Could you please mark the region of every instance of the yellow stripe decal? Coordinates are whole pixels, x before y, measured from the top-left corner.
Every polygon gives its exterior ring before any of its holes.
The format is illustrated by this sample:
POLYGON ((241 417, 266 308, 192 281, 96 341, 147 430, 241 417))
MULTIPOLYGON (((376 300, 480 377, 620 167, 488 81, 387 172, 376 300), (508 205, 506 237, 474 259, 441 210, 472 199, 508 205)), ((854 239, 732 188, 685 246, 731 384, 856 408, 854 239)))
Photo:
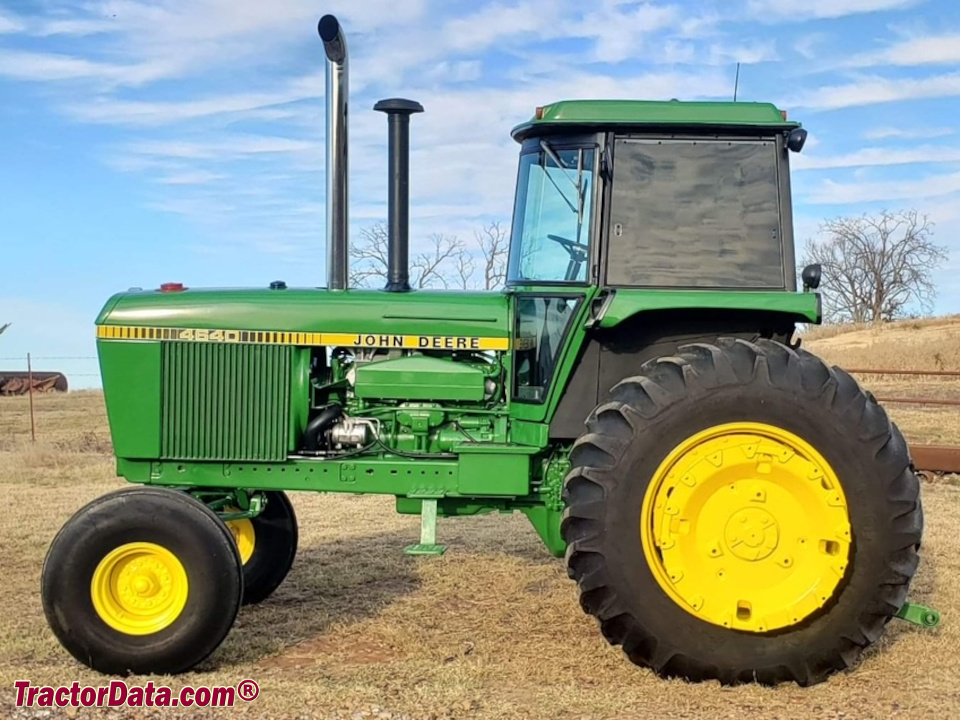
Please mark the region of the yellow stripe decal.
POLYGON ((118 326, 102 325, 97 327, 97 338, 104 339, 139 340, 143 339, 169 341, 294 345, 299 346, 327 346, 436 350, 485 350, 504 351, 509 349, 511 341, 507 338, 463 336, 342 333, 297 332, 172 328, 158 328, 142 326, 118 326))

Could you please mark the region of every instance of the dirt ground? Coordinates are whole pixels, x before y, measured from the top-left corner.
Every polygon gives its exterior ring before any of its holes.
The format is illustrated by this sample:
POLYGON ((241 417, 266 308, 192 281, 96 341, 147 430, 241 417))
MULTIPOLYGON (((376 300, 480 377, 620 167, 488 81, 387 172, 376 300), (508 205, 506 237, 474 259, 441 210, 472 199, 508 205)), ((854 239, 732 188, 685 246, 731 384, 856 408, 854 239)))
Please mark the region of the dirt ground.
MULTIPOLYGON (((923 483, 926 525, 921 567, 910 596, 943 612, 943 626, 931 632, 896 621, 858 667, 814 688, 700 685, 661 680, 629 663, 603 640, 594 621, 582 613, 561 561, 549 557, 523 517, 501 516, 440 520, 439 534, 450 550, 441 558, 411 558, 402 549, 417 538, 418 518, 396 516, 391 498, 293 495, 301 527, 301 547, 291 575, 272 598, 258 607, 244 608, 224 645, 198 671, 174 678, 153 678, 156 685, 234 685, 248 677, 260 683, 258 699, 227 710, 14 708, 13 683, 102 685, 109 680, 86 669, 63 651, 47 629, 39 602, 39 575, 45 551, 59 526, 86 501, 125 484, 114 477, 102 397, 98 392, 38 397, 38 443, 30 443, 26 398, 0 398, 0 488, 9 511, 0 515, 3 578, 0 596, 0 718, 150 718, 229 717, 268 718, 528 718, 851 719, 960 717, 960 494, 955 477, 923 483)), ((960 411, 890 408, 912 442, 960 442, 960 411)), ((878 394, 917 389, 901 376, 866 383, 878 394)), ((833 337, 811 343, 831 361, 844 363, 846 349, 833 337)), ((876 366, 900 356, 883 336, 884 355, 857 347, 876 366)), ((915 351, 911 365, 927 367, 932 357, 915 351)), ((939 394, 956 392, 957 384, 928 388, 939 394)))

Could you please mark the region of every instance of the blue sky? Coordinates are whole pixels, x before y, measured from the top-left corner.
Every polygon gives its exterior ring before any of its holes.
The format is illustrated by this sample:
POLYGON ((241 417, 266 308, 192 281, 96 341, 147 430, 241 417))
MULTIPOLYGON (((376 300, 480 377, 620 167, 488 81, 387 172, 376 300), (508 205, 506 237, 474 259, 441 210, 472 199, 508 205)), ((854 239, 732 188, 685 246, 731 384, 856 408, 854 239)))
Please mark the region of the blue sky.
MULTIPOLYGON (((84 0, 0 0, 0 321, 14 324, 0 339, 0 356, 81 357, 94 355, 92 319, 113 292, 178 280, 193 286, 264 285, 275 278, 310 287, 324 282, 323 53, 314 27, 320 14, 334 12, 346 27, 351 55, 351 220, 354 231, 386 218, 386 122, 369 108, 381 97, 402 96, 420 100, 428 112, 413 119, 411 233, 417 243, 436 231, 468 238, 485 221, 510 219, 517 153, 508 131, 542 104, 565 98, 713 99, 731 96, 736 62, 742 63, 739 99, 773 101, 810 129, 810 141, 794 165, 797 243, 814 235, 822 219, 883 209, 916 208, 936 221, 936 240, 952 249, 949 267, 940 273, 937 312, 960 312, 960 4, 950 0, 721 0, 468 2, 464 0, 84 0)), ((49 360, 37 364, 69 372, 76 386, 97 384, 95 361, 49 360)))

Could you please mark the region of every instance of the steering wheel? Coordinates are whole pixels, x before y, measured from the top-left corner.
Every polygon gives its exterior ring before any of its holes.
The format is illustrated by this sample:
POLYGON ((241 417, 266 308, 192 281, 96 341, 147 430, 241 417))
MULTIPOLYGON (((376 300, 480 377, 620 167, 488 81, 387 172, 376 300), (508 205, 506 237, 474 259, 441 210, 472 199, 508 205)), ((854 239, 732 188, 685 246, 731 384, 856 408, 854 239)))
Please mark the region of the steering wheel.
POLYGON ((567 250, 573 260, 580 262, 587 258, 589 248, 586 244, 579 243, 564 237, 556 235, 548 234, 547 238, 552 241, 556 242, 567 250))

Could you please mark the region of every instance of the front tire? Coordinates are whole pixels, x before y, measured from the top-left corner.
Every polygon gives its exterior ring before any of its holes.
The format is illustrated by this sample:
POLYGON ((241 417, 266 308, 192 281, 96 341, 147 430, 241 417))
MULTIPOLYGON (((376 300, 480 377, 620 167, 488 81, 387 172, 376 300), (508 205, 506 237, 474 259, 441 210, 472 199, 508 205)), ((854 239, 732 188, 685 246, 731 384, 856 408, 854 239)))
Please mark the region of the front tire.
POLYGON ((186 671, 201 662, 219 646, 231 628, 239 608, 243 590, 239 555, 230 533, 220 519, 202 503, 183 493, 157 488, 134 488, 99 497, 77 512, 60 530, 48 551, 42 570, 42 602, 46 619, 59 641, 77 660, 104 674, 172 674, 186 671))
POLYGON ((598 618, 605 638, 622 647, 631 660, 660 674, 698 681, 716 678, 726 685, 750 680, 770 684, 791 680, 808 686, 855 662, 864 648, 876 641, 904 601, 917 564, 922 522, 919 488, 904 439, 882 409, 850 376, 809 354, 774 342, 721 339, 717 343, 685 346, 676 355, 644 363, 638 376, 624 380, 612 390, 612 401, 596 409, 587 420, 588 431, 574 446, 564 492, 567 507, 562 525, 569 573, 579 584, 583 609, 598 618))
POLYGON ((265 491, 266 505, 260 514, 250 519, 227 521, 226 525, 236 541, 242 562, 244 581, 243 604, 256 604, 268 598, 282 583, 288 574, 294 561, 298 544, 298 526, 294 509, 287 495, 279 491, 265 491))

